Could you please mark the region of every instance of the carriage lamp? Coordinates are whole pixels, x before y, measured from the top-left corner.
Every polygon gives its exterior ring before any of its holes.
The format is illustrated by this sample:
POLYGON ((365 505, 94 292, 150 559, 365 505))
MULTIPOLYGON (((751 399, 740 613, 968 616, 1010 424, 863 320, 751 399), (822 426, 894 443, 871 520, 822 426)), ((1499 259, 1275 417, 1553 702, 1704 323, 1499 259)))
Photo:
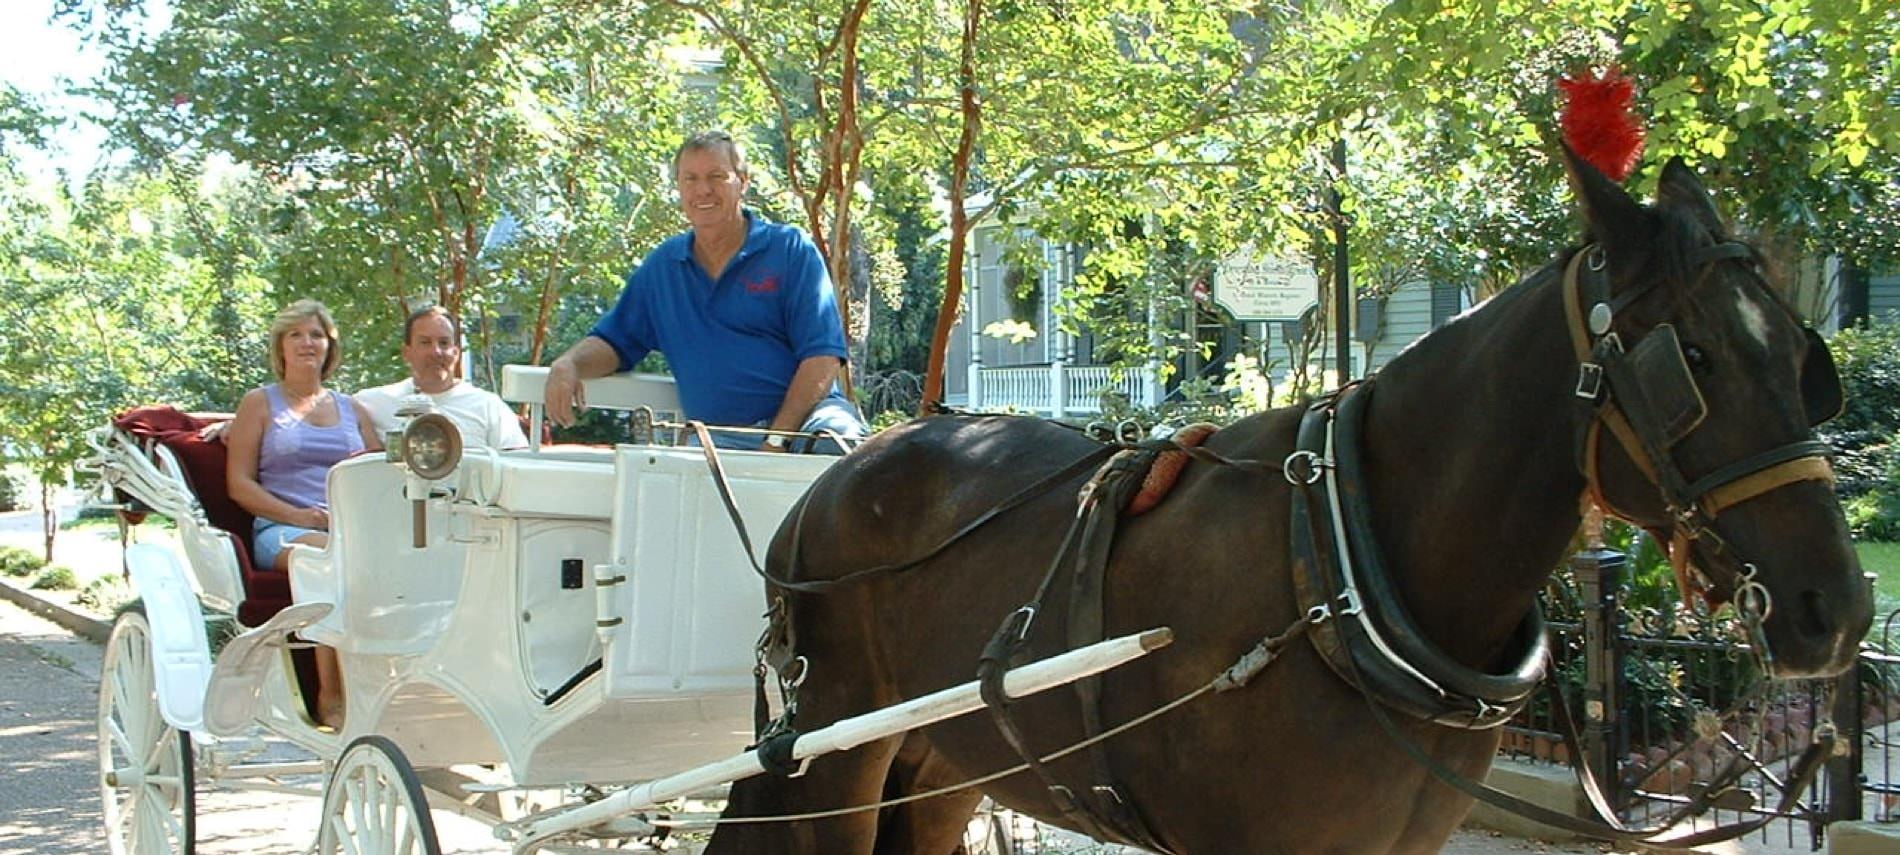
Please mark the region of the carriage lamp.
POLYGON ((412 543, 414 548, 422 549, 427 547, 427 502, 430 490, 428 482, 440 480, 454 472, 462 457, 462 439, 459 430, 449 418, 439 413, 427 413, 413 418, 403 431, 401 441, 402 461, 409 471, 405 492, 412 503, 412 543))
POLYGON ((439 480, 451 474, 459 463, 462 455, 462 441, 459 431, 450 419, 439 413, 429 413, 413 419, 402 433, 401 454, 403 463, 415 475, 430 481, 439 480))

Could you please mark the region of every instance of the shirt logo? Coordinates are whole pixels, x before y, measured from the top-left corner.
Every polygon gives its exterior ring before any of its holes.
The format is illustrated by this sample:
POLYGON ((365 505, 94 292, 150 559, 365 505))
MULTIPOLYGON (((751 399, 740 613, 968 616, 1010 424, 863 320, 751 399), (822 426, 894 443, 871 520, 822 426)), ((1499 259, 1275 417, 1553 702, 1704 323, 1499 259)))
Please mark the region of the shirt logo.
POLYGON ((779 288, 779 280, 777 276, 771 275, 758 280, 748 281, 744 284, 748 294, 761 295, 777 294, 779 288))

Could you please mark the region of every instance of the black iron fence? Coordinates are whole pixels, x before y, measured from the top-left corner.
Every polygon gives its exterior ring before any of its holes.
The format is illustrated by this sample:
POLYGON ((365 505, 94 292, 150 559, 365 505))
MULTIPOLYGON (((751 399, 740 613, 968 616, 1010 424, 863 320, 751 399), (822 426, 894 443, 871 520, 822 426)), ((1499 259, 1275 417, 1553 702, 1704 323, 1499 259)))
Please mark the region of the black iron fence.
MULTIPOLYGON (((1792 845, 1801 842, 1820 848, 1828 822, 1853 819, 1900 821, 1900 755, 1895 753, 1900 717, 1900 611, 1878 623, 1855 668, 1836 680, 1763 681, 1740 621, 1681 609, 1671 586, 1633 575, 1623 554, 1601 550, 1579 553, 1553 581, 1543 600, 1555 637, 1552 682, 1561 687, 1578 731, 1578 749, 1624 821, 1637 826, 1659 823, 1697 801, 1713 805, 1680 827, 1698 829, 1769 815, 1790 820, 1771 824, 1757 834, 1792 845), (1788 797, 1793 764, 1819 734, 1836 733, 1836 752, 1811 790, 1788 797)), ((1532 762, 1569 764, 1571 753, 1547 693, 1508 726, 1502 752, 1532 762)))

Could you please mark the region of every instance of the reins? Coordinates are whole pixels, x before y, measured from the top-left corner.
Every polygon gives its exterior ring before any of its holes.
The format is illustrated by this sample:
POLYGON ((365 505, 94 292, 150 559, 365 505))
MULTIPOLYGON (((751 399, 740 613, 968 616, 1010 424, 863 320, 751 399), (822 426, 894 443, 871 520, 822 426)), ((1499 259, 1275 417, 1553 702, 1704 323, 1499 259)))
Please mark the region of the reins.
MULTIPOLYGON (((1022 489, 970 520, 919 556, 899 562, 858 569, 834 578, 798 581, 775 575, 761 565, 706 425, 693 420, 686 424, 698 437, 714 483, 756 575, 773 586, 802 593, 818 593, 915 568, 935 558, 959 542, 1005 514, 1048 492, 1122 451, 1152 447, 1188 455, 1191 459, 1253 473, 1281 472, 1281 466, 1267 461, 1229 458, 1198 446, 1182 446, 1162 439, 1138 443, 1108 442, 1022 489)), ((795 573, 802 543, 803 524, 808 505, 801 501, 794 519, 790 569, 795 573)))

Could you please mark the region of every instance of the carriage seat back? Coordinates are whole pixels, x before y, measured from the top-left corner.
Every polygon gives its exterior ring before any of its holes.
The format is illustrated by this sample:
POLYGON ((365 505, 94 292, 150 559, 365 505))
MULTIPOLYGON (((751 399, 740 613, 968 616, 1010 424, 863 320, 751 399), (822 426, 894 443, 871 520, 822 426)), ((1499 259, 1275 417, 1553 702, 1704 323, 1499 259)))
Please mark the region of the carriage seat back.
MULTIPOLYGON (((115 418, 114 426, 137 439, 153 441, 169 451, 177 462, 188 487, 215 532, 203 532, 194 520, 179 520, 180 535, 202 584, 208 575, 218 575, 217 570, 204 565, 228 562, 235 566, 242 591, 236 609, 239 622, 245 626, 258 626, 291 602, 288 576, 271 568, 256 569, 251 559, 251 536, 254 516, 237 504, 229 495, 226 478, 227 448, 221 440, 207 442, 199 437, 198 430, 222 418, 196 416, 169 406, 147 406, 129 410, 115 418)), ((200 585, 209 594, 220 586, 213 582, 200 585)))
MULTIPOLYGON (((649 408, 657 419, 667 421, 684 420, 675 379, 664 375, 627 372, 583 381, 585 400, 590 408, 627 411, 643 407, 649 408)), ((537 443, 532 427, 543 423, 543 405, 545 398, 545 384, 549 369, 541 366, 507 365, 503 369, 500 397, 509 404, 529 404, 530 444, 539 447, 549 441, 545 436, 537 443)))

